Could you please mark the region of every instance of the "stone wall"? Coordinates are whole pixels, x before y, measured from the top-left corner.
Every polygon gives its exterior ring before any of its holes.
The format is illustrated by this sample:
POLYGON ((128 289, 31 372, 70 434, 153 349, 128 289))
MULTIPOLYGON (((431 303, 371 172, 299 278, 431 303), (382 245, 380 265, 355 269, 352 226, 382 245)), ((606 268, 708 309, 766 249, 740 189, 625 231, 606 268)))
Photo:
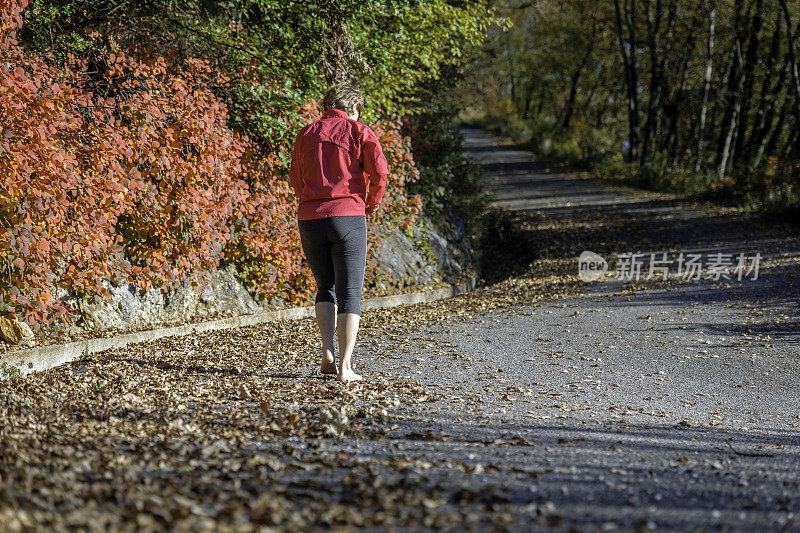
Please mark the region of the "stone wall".
POLYGON ((444 220, 442 229, 437 229, 429 219, 424 217, 414 228, 413 238, 407 235, 398 228, 394 228, 384 233, 381 244, 380 261, 381 268, 389 274, 388 285, 399 288, 430 285, 445 281, 452 281, 464 275, 471 275, 474 271, 471 244, 462 222, 456 215, 450 215, 444 220))
MULTIPOLYGON (((84 305, 82 316, 76 325, 58 324, 51 327, 48 335, 70 336, 89 331, 132 331, 185 323, 198 320, 254 313, 263 310, 238 280, 236 268, 232 266, 208 274, 206 283, 193 288, 188 281, 178 287, 166 292, 156 289, 142 291, 129 284, 118 286, 106 285, 112 299, 84 305)), ((443 223, 443 229, 437 229, 429 219, 422 217, 414 228, 413 237, 396 228, 383 231, 379 257, 380 267, 389 274, 378 288, 387 291, 394 289, 408 291, 439 283, 452 281, 472 273, 473 265, 469 239, 461 222, 455 215, 449 215, 443 223)))

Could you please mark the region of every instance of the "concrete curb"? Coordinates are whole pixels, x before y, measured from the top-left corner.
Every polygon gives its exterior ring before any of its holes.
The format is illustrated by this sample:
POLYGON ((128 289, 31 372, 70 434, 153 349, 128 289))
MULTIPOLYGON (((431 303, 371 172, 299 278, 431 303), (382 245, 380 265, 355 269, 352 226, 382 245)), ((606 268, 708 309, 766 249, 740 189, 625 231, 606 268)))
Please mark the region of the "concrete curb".
MULTIPOLYGON (((265 311, 249 315, 245 315, 184 325, 137 332, 105 338, 90 339, 59 345, 0 353, 0 362, 19 369, 23 374, 46 370, 77 359, 83 356, 125 346, 131 344, 153 341, 164 337, 189 335, 195 333, 220 330, 253 325, 282 320, 296 320, 314 316, 314 306, 308 306, 274 311, 265 311)), ((362 309, 366 310, 424 303, 445 299, 474 290, 477 278, 472 277, 461 284, 425 291, 367 299, 362 302, 362 309)))

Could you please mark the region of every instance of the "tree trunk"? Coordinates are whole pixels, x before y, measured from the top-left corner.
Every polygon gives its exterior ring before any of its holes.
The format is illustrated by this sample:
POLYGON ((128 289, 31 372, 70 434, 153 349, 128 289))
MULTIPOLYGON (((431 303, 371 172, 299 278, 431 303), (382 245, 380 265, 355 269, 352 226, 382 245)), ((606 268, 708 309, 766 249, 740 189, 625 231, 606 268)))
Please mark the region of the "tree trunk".
POLYGON ((703 91, 700 113, 698 121, 697 148, 697 157, 695 165, 695 172, 700 172, 702 165, 705 127, 713 67, 713 55, 715 32, 715 20, 717 9, 716 0, 713 0, 713 2, 709 16, 709 35, 706 46, 706 60, 704 76, 703 91))
POLYGON ((509 88, 512 107, 515 109, 518 109, 517 105, 516 92, 516 81, 514 75, 513 64, 511 58, 512 54, 510 48, 510 42, 508 37, 506 34, 506 39, 505 54, 507 61, 508 74, 509 82, 509 88))
POLYGON ((797 153, 797 149, 796 146, 798 142, 798 129, 793 129, 789 136, 787 142, 784 146, 781 157, 784 159, 789 159, 793 153, 797 153))
MULTIPOLYGON (((792 23, 790 13, 787 5, 786 0, 778 0, 785 18, 788 43, 788 49, 790 61, 790 71, 792 75, 793 85, 795 96, 795 109, 796 119, 800 122, 800 72, 798 72, 798 62, 795 36, 792 31, 792 23)), ((800 30, 800 22, 798 22, 798 27, 800 30)))
POLYGON ((775 77, 773 72, 777 61, 780 57, 781 31, 781 18, 779 14, 775 21, 775 29, 770 49, 764 69, 765 75, 761 86, 759 107, 751 135, 747 142, 748 148, 744 164, 756 169, 760 163, 761 153, 765 145, 767 134, 774 120, 775 101, 784 85, 788 65, 785 60, 780 68, 777 83, 773 83, 775 77))
POLYGON ((636 46, 634 24, 632 11, 635 7, 636 0, 631 0, 630 7, 627 0, 625 2, 625 19, 628 30, 628 38, 629 48, 626 52, 624 31, 622 18, 623 14, 619 4, 619 0, 614 0, 616 25, 620 52, 622 56, 625 74, 628 102, 629 126, 629 149, 627 159, 632 162, 638 159, 638 150, 640 134, 638 99, 638 81, 636 68, 636 46))
POLYGON ((765 128, 752 161, 753 168, 757 168, 760 166, 764 156, 770 154, 773 150, 779 139, 786 127, 788 115, 788 106, 783 106, 777 122, 774 126, 774 105, 770 113, 770 119, 765 128))
POLYGON ((662 17, 661 0, 656 0, 648 3, 647 14, 645 18, 650 51, 650 81, 648 93, 648 102, 645 122, 642 134, 642 147, 640 155, 640 164, 644 165, 649 157, 651 138, 653 134, 656 108, 660 106, 662 80, 663 76, 663 56, 659 59, 658 52, 659 41, 658 36, 662 17), (655 13, 649 7, 654 4, 655 13))
POLYGON ((736 11, 734 23, 735 38, 733 44, 733 49, 727 87, 727 107, 721 130, 721 137, 717 159, 717 172, 722 177, 726 173, 734 141, 739 120, 739 112, 741 108, 741 97, 744 84, 743 70, 743 49, 742 36, 738 29, 742 26, 741 0, 734 0, 736 11), (729 102, 732 96, 733 102, 729 102))
POLYGON ((764 19, 763 14, 763 0, 756 0, 753 18, 749 30, 749 42, 744 67, 744 82, 741 97, 741 107, 738 118, 736 145, 733 151, 733 160, 741 167, 744 162, 746 133, 750 122, 752 96, 754 81, 753 71, 759 59, 758 55, 761 43, 760 34, 764 19))
MULTIPOLYGON (((665 86, 663 90, 668 95, 663 106, 662 115, 668 119, 668 132, 665 144, 665 148, 669 161, 673 167, 678 166, 681 158, 686 151, 686 145, 679 148, 680 132, 678 127, 681 117, 681 107, 677 102, 682 102, 688 75, 688 65, 694 54, 695 33, 703 18, 700 7, 695 15, 682 48, 684 52, 683 58, 679 63, 678 71, 680 79, 677 88, 665 86)), ((664 79, 665 83, 669 80, 664 79)))
POLYGON ((763 156, 769 157, 775 153, 781 138, 784 135, 789 123, 789 107, 790 105, 787 101, 784 106, 782 106, 778 122, 769 138, 763 151, 763 156))
POLYGON ((577 68, 571 78, 570 89, 561 122, 561 127, 565 129, 569 128, 572 115, 574 111, 577 92, 577 88, 578 82, 583 70, 583 68, 587 60, 587 56, 584 56, 581 60, 577 68))

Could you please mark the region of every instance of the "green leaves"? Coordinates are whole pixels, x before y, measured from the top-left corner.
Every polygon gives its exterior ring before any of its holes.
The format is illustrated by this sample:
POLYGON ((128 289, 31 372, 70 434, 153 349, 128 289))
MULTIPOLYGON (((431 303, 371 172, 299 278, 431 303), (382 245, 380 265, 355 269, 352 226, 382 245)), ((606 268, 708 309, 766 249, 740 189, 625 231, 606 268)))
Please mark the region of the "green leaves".
POLYGON ((443 0, 435 0, 423 2, 394 2, 391 14, 377 8, 372 18, 351 20, 348 27, 353 36, 356 46, 374 72, 363 82, 371 104, 377 108, 399 113, 419 111, 419 86, 427 80, 436 79, 444 66, 464 64, 471 54, 484 40, 487 27, 495 21, 492 13, 483 2, 468 3, 458 8, 443 0))
MULTIPOLYGON (((327 61, 348 68, 360 78, 368 98, 367 120, 374 121, 379 115, 414 111, 417 99, 416 87, 421 81, 437 78, 443 65, 464 65, 473 50, 483 42, 486 30, 496 19, 483 1, 454 4, 446 0, 396 1, 383 0, 320 2, 286 2, 282 0, 223 0, 182 6, 168 0, 122 3, 111 0, 35 0, 27 12, 28 20, 24 37, 26 45, 63 63, 68 55, 86 54, 90 49, 101 49, 111 40, 130 50, 136 47, 166 53, 208 58, 215 69, 227 72, 238 85, 289 83, 301 99, 320 98, 327 85, 321 66, 327 61), (141 31, 147 31, 148 41, 142 42, 141 31)), ((220 94, 229 104, 242 94, 220 94)), ((264 133, 274 132, 273 126, 265 128, 264 133)))
POLYGON ((291 150, 297 130, 303 126, 300 110, 305 101, 300 91, 292 88, 291 82, 287 80, 283 86, 254 83, 237 85, 234 90, 235 99, 231 123, 246 132, 269 142, 271 147, 280 149, 279 155, 287 173, 289 160, 285 159, 285 150, 291 150))

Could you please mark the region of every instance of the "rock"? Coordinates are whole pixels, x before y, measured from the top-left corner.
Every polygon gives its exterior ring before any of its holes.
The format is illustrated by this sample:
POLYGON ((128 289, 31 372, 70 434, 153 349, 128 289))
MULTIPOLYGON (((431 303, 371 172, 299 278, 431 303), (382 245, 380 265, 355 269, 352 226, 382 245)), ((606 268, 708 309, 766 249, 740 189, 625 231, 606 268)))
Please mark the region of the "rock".
POLYGON ((13 345, 22 345, 32 344, 34 340, 34 335, 30 327, 26 322, 22 322, 13 314, 10 313, 0 316, 0 338, 13 345))
POLYGON ((224 269, 207 273, 204 280, 196 287, 192 287, 190 279, 165 293, 156 288, 145 291, 138 290, 133 284, 123 284, 119 285, 105 284, 111 298, 107 300, 101 299, 92 304, 83 306, 88 328, 97 331, 116 329, 147 329, 170 324, 183 324, 199 318, 233 314, 238 315, 255 313, 262 309, 237 279, 237 271, 232 264, 224 269))
POLYGON ((428 260, 424 258, 413 242, 400 229, 394 228, 386 233, 381 241, 379 260, 381 269, 390 275, 392 285, 402 287, 408 285, 425 285, 433 283, 433 279, 437 272, 435 266, 428 264, 428 260))
POLYGON ((472 250, 470 240, 460 219, 452 213, 445 217, 443 233, 440 233, 428 219, 424 220, 424 229, 426 240, 435 260, 436 269, 446 278, 454 278, 469 273, 473 270, 472 259, 472 250))
POLYGON ((473 270, 469 238, 461 221, 453 214, 446 216, 444 236, 427 217, 422 217, 414 228, 414 236, 410 237, 397 228, 386 231, 380 244, 379 267, 390 275, 389 285, 400 288, 412 285, 430 285, 445 279, 454 279, 473 270))

